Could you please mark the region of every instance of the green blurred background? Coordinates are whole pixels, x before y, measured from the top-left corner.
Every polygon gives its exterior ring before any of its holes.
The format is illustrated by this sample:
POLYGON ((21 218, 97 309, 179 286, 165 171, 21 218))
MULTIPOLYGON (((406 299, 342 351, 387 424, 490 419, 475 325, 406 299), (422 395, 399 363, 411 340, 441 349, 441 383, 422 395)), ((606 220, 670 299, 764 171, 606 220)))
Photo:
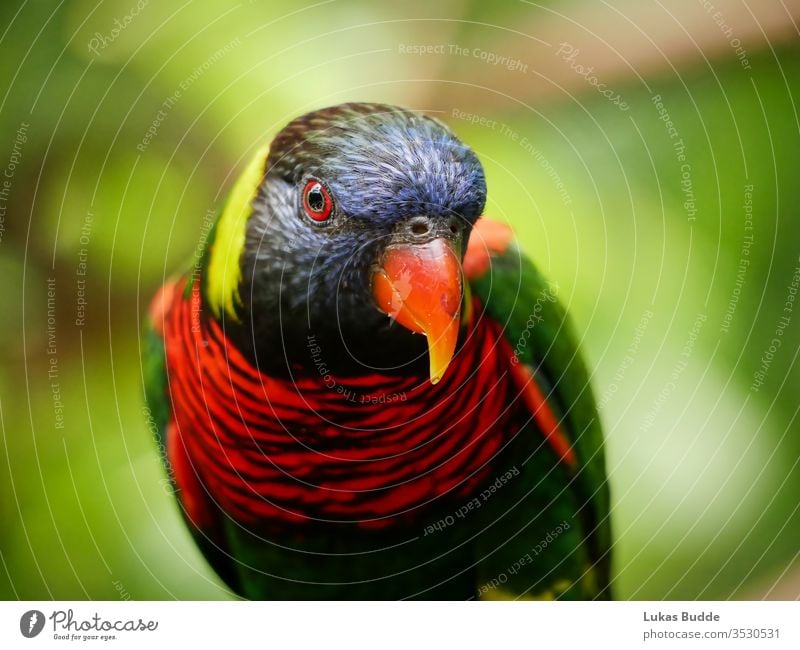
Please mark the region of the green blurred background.
POLYGON ((361 2, 70 0, 63 2, 2 2, 0 76, 0 342, 0 598, 230 598, 196 551, 167 492, 142 407, 138 336, 149 298, 164 278, 192 256, 206 212, 218 208, 245 158, 294 116, 317 107, 356 99, 397 103, 429 112, 448 122, 481 155, 490 184, 487 213, 512 223, 537 263, 557 282, 583 340, 607 432, 616 534, 615 587, 620 598, 800 598, 800 441, 797 414, 800 403, 800 303, 789 302, 800 254, 800 51, 797 1, 678 0, 665 5, 651 0, 511 2, 464 1, 389 3, 361 2), (766 352, 771 358, 761 386, 753 383, 766 352), (416 45, 438 46, 415 54, 416 45))

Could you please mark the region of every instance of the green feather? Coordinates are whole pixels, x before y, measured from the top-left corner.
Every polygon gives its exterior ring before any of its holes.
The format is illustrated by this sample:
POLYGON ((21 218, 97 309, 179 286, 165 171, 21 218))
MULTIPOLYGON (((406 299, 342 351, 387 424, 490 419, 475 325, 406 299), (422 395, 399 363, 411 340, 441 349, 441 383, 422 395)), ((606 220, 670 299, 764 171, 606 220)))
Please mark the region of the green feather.
POLYGON ((162 339, 153 328, 149 321, 142 339, 143 345, 142 368, 147 416, 148 423, 159 447, 163 462, 166 463, 166 428, 169 420, 171 407, 168 398, 167 378, 164 343, 162 339))
MULTIPOLYGON (((563 490, 565 497, 556 500, 555 509, 561 508, 569 491, 580 513, 584 529, 581 534, 594 575, 584 582, 598 585, 588 590, 601 597, 608 595, 611 536, 608 483, 606 477, 602 427, 589 379, 569 317, 557 297, 557 287, 548 281, 516 245, 512 244, 504 253, 493 256, 489 271, 476 280, 471 281, 472 287, 485 306, 487 313, 504 327, 505 334, 520 361, 531 367, 542 390, 557 416, 561 418, 561 429, 572 445, 579 465, 572 476, 562 471, 552 473, 551 481, 569 483, 569 490, 563 490)), ((540 534, 550 532, 545 522, 535 527, 540 534)), ((580 529, 576 525, 570 535, 560 535, 566 543, 580 529)), ((550 525, 556 525, 561 514, 549 517, 550 525)), ((544 465, 539 471, 550 471, 544 465)), ((530 480, 539 480, 535 475, 530 480)))

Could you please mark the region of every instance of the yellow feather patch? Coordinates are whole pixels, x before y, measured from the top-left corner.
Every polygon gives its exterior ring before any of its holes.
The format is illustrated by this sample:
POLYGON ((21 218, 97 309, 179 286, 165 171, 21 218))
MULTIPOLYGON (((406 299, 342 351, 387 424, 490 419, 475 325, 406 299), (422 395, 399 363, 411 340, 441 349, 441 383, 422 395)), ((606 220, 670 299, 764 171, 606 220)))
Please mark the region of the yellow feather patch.
POLYGON ((238 290, 241 279, 240 259, 244 248, 247 220, 252 210, 251 206, 263 177, 269 146, 264 146, 258 150, 234 185, 216 225, 215 235, 211 246, 207 282, 207 298, 216 317, 221 318, 223 309, 226 315, 235 321, 240 321, 235 307, 241 306, 241 298, 238 290))
POLYGON ((527 594, 517 594, 508 590, 500 588, 495 588, 487 591, 479 596, 480 600, 485 601, 510 601, 514 600, 533 601, 550 601, 555 600, 555 594, 551 591, 547 590, 535 595, 527 594))
POLYGON ((501 587, 493 587, 490 582, 483 586, 479 590, 479 600, 492 601, 526 600, 541 601, 551 601, 562 595, 574 585, 570 580, 562 579, 552 584, 551 588, 535 594, 528 593, 518 594, 501 587))

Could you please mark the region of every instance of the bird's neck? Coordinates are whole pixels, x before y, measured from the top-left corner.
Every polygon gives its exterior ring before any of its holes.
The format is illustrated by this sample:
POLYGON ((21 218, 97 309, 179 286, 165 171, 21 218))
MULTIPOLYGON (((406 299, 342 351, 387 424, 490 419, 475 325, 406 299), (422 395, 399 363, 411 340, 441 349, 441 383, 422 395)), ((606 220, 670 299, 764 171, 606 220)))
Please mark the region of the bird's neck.
POLYGON ((429 371, 429 364, 426 338, 391 322, 386 315, 368 313, 344 323, 334 309, 328 318, 309 318, 308 311, 284 310, 278 304, 270 309, 259 309, 257 313, 245 308, 237 320, 223 317, 215 320, 222 329, 228 339, 256 368, 273 377, 287 377, 299 373, 305 377, 328 374, 346 378, 372 375, 376 373, 399 377, 426 378, 429 371))

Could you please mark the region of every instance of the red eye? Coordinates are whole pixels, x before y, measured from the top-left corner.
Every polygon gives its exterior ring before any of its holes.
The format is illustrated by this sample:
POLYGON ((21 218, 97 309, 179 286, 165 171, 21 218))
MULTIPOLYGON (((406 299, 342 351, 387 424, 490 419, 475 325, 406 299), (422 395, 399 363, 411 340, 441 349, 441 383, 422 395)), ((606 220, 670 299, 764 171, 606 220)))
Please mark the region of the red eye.
POLYGON ((329 192, 319 181, 313 180, 309 180, 306 184, 303 191, 303 207, 307 215, 312 219, 319 222, 325 221, 331 217, 333 206, 332 199, 329 192))

